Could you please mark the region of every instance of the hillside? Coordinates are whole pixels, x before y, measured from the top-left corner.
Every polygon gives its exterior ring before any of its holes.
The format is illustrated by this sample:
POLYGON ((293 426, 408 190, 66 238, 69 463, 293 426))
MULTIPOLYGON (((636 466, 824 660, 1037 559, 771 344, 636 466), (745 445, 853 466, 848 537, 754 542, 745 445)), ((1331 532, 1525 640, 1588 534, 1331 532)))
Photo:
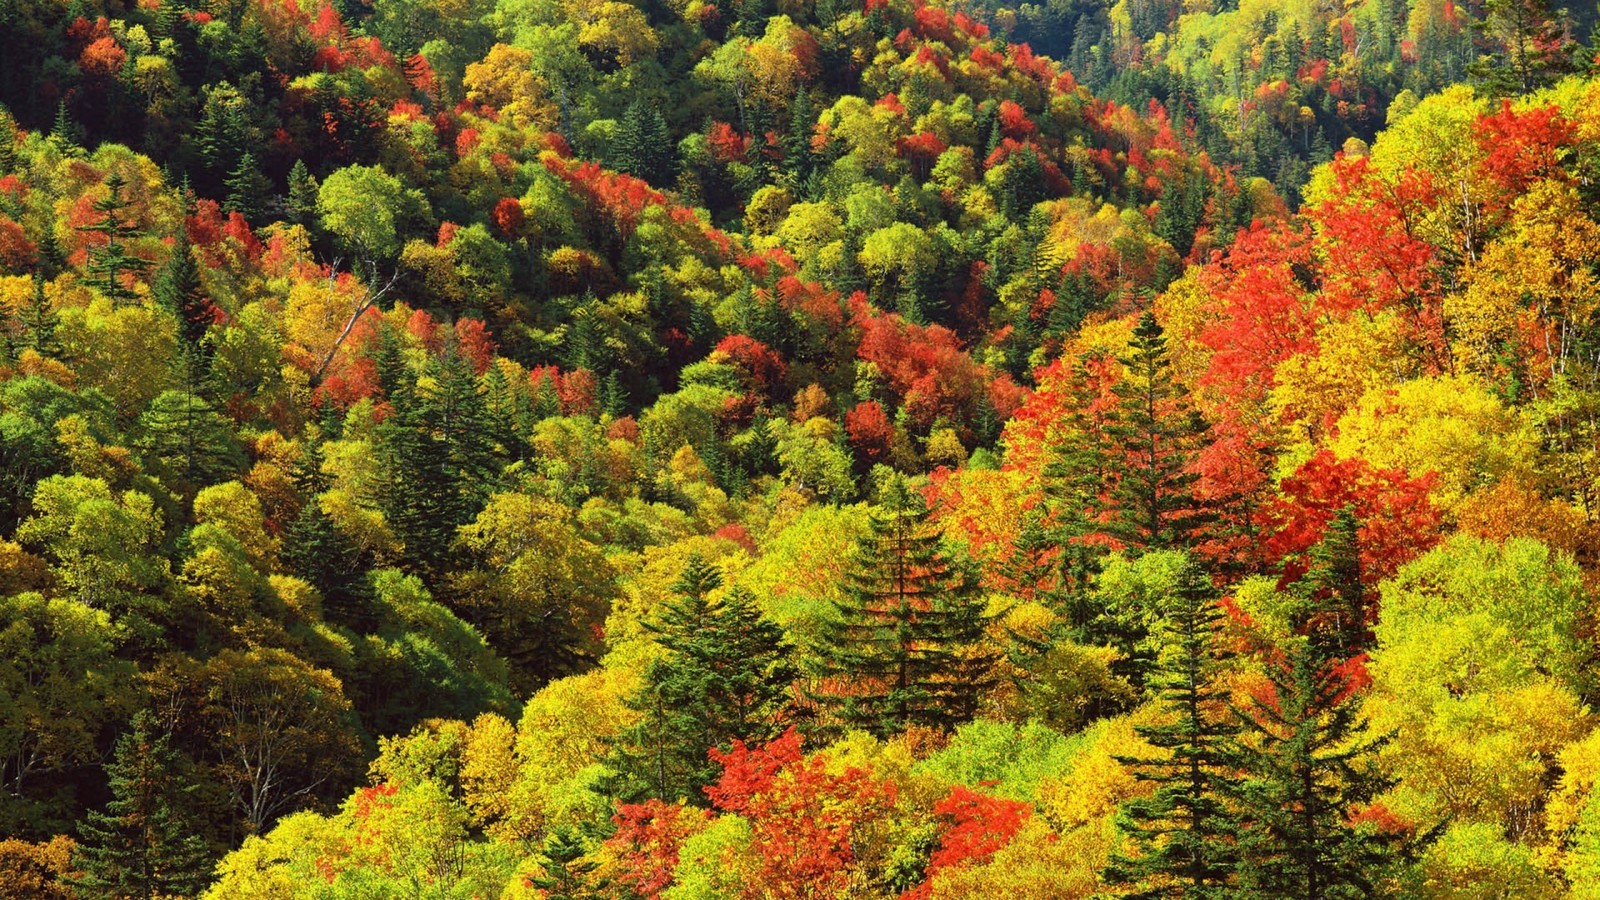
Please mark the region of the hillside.
POLYGON ((0 666, 0 897, 952 898, 957 897, 1585 897, 1598 890, 1595 603, 1600 579, 1600 79, 1590 76, 1589 20, 1531 2, 1292 4, 789 2, 139 0, 138 4, 10 2, 0 9, 0 666))

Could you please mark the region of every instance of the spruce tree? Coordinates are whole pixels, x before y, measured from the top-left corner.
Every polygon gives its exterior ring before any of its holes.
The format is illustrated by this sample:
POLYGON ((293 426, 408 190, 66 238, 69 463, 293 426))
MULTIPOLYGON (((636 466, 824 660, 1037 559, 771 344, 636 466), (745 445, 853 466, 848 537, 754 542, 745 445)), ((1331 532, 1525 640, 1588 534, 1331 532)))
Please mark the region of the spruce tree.
POLYGON ((759 612, 749 591, 734 587, 718 603, 710 597, 722 584, 719 571, 701 558, 693 555, 673 589, 679 596, 645 627, 666 652, 646 669, 643 688, 628 701, 642 716, 640 724, 623 735, 612 758, 619 773, 618 794, 628 799, 649 796, 670 800, 681 798, 702 805, 707 801, 701 788, 716 781, 720 768, 708 758, 708 748, 728 749, 734 739, 760 744, 779 735, 778 719, 786 706, 795 675, 782 629, 759 612))
POLYGON ((50 143, 65 156, 77 153, 79 149, 77 139, 78 130, 67 109, 66 103, 64 99, 58 103, 58 107, 49 136, 50 143))
POLYGON ((361 551, 322 507, 318 497, 329 486, 321 468, 323 459, 320 443, 308 437, 302 455, 291 475, 301 499, 300 512, 284 527, 282 558, 288 569, 317 588, 322 597, 324 618, 330 622, 357 628, 369 624, 369 586, 360 563, 361 551))
POLYGON ((59 319, 45 291, 45 282, 42 274, 34 277, 34 288, 20 316, 23 332, 19 345, 23 348, 32 349, 44 358, 59 359, 64 351, 56 336, 59 319))
POLYGON ((1302 621, 1299 626, 1317 646, 1317 650, 1330 660, 1347 660, 1370 648, 1373 601, 1362 579, 1359 539, 1360 523, 1352 507, 1346 506, 1331 520, 1323 538, 1311 550, 1308 571, 1293 587, 1302 604, 1298 616, 1302 621))
POLYGON ((868 531, 858 542, 845 601, 836 603, 838 620, 826 628, 819 672, 824 685, 815 698, 843 724, 885 736, 911 725, 948 729, 973 717, 979 695, 992 681, 993 654, 979 649, 987 616, 970 571, 950 559, 941 547, 942 536, 921 496, 896 475, 884 485, 880 508, 871 518, 868 531))
POLYGON ((87 274, 84 283, 97 288, 115 303, 133 302, 138 295, 124 283, 124 277, 135 277, 147 273, 152 266, 149 261, 128 252, 126 243, 145 235, 127 215, 132 204, 122 196, 127 183, 120 173, 114 171, 105 178, 108 196, 92 203, 92 208, 103 217, 96 223, 79 227, 78 231, 104 234, 107 242, 102 245, 91 244, 88 249, 87 274))
POLYGON ((209 368, 211 351, 204 340, 210 327, 216 320, 216 308, 206 295, 200 279, 199 268, 193 256, 186 228, 178 227, 170 257, 152 284, 152 295, 157 303, 177 319, 189 383, 192 389, 197 389, 209 368))
POLYGON ((1186 401, 1184 388, 1174 379, 1162 329, 1151 312, 1144 312, 1135 330, 1129 355, 1120 359, 1128 374, 1112 388, 1119 401, 1111 433, 1120 470, 1114 493, 1117 515, 1111 532, 1125 543, 1140 550, 1181 549, 1193 544, 1210 516, 1193 493, 1198 476, 1190 469, 1207 427, 1186 401))
POLYGON ((597 863, 583 859, 585 851, 582 842, 572 828, 556 827, 547 835, 543 848, 542 875, 529 877, 528 885, 541 891, 545 900, 601 900, 612 895, 606 889, 610 887, 609 879, 593 874, 599 867, 597 863))
POLYGON ((626 108, 611 149, 613 164, 616 168, 634 175, 658 187, 668 186, 674 178, 675 152, 667 125, 658 107, 639 97, 626 108))
POLYGON ((297 158, 288 175, 286 205, 289 221, 309 227, 315 220, 319 186, 315 179, 310 173, 303 160, 297 158))
POLYGON ((1228 803, 1234 737, 1238 730, 1225 706, 1226 693, 1214 685, 1223 657, 1217 634, 1221 614, 1210 579, 1192 562, 1181 571, 1175 589, 1164 598, 1160 615, 1167 640, 1149 682, 1165 715, 1162 724, 1135 727, 1147 743, 1167 753, 1148 758, 1118 758, 1139 780, 1154 785, 1153 794, 1130 802, 1123 808, 1119 823, 1138 849, 1137 855, 1115 854, 1105 873, 1108 881, 1133 886, 1129 898, 1223 898, 1239 896, 1232 883, 1237 864, 1236 824, 1228 803))
POLYGON ((197 786, 187 781, 179 768, 180 758, 150 712, 142 711, 133 718, 132 730, 118 739, 114 759, 106 768, 113 797, 104 811, 91 811, 79 824, 80 845, 75 862, 84 875, 73 884, 80 895, 87 897, 148 899, 197 895, 210 881, 209 853, 189 812, 197 802, 197 786))
POLYGON ((222 209, 228 212, 237 212, 253 225, 260 220, 271 186, 261 171, 253 153, 246 151, 239 158, 238 162, 229 172, 224 182, 226 193, 222 209))

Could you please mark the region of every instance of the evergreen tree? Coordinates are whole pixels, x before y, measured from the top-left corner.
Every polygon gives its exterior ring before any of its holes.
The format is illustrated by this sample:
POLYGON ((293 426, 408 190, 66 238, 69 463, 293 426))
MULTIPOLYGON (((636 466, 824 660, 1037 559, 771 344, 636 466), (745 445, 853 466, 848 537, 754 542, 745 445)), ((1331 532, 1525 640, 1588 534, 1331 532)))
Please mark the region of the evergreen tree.
POLYGON ((59 319, 45 291, 45 282, 42 275, 36 275, 28 303, 20 313, 23 334, 19 342, 21 348, 32 349, 44 358, 60 359, 63 349, 56 336, 59 319))
POLYGON ((168 390, 157 396, 139 418, 133 443, 147 469, 163 472, 163 480, 171 487, 190 498, 203 487, 229 480, 242 472, 246 464, 246 458, 235 436, 232 423, 193 391, 168 390))
POLYGON ((211 352, 204 339, 210 327, 216 320, 216 308, 205 294, 186 228, 180 226, 176 233, 171 255, 151 285, 154 300, 177 319, 190 387, 197 387, 209 367, 211 352))
POLYGON ((50 142, 64 155, 71 155, 77 153, 79 149, 77 140, 78 130, 67 109, 66 103, 64 99, 59 102, 49 137, 50 142))
POLYGON ((801 190, 802 196, 810 197, 806 188, 816 169, 814 154, 811 142, 816 124, 816 113, 808 91, 802 89, 796 95, 790 109, 790 123, 781 143, 784 156, 784 164, 791 185, 801 190))
POLYGON ((707 802, 701 788, 716 781, 720 769, 707 755, 708 748, 728 749, 735 739, 757 744, 779 735, 778 717, 786 706, 795 675, 782 629, 760 613, 748 591, 735 587, 716 603, 710 596, 723 583, 716 568, 694 555, 673 588, 678 595, 647 628, 666 652, 646 669, 643 688, 628 701, 642 716, 640 723, 622 736, 612 757, 619 774, 618 794, 626 798, 652 796, 669 800, 684 798, 699 805, 707 802))
POLYGON ((315 179, 310 173, 303 160, 297 159, 289 173, 287 186, 286 209, 290 221, 309 227, 315 221, 318 191, 319 187, 315 179))
POLYGON ((135 277, 147 273, 152 266, 149 261, 128 252, 126 243, 145 235, 126 215, 132 204, 122 196, 127 181, 118 173, 114 171, 105 178, 108 196, 92 203, 92 208, 103 216, 97 223, 78 227, 78 231, 104 234, 106 244, 91 244, 88 249, 88 260, 85 267, 88 273, 84 283, 97 288, 115 303, 133 302, 139 296, 123 282, 125 277, 135 277))
POLYGON ((543 849, 542 875, 529 877, 529 885, 543 892, 544 900, 601 900, 612 895, 608 891, 609 879, 593 875, 599 864, 584 859, 584 846, 572 829, 558 826, 548 834, 543 849))
POLYGON ((1121 359, 1127 376, 1112 388, 1120 401, 1111 432, 1121 470, 1114 491, 1116 518, 1111 532, 1125 543, 1141 550, 1183 548, 1194 542, 1198 531, 1210 518, 1192 491, 1199 476, 1190 469, 1207 426, 1185 400, 1185 389, 1174 379, 1163 332, 1152 313, 1146 310, 1135 330, 1130 355, 1121 359))
POLYGON ((1467 67, 1468 72, 1490 93, 1498 95, 1516 95, 1532 93, 1577 70, 1577 44, 1569 32, 1565 19, 1565 11, 1554 8, 1548 0, 1485 0, 1482 17, 1472 25, 1483 37, 1488 52, 1467 67))
POLYGON ((80 896, 146 900, 197 895, 210 881, 210 859, 196 823, 188 817, 197 802, 197 786, 187 781, 179 769, 180 759, 165 733, 159 733, 154 715, 143 710, 134 717, 132 730, 118 739, 113 761, 106 767, 113 798, 104 811, 91 811, 79 825, 80 846, 75 861, 84 874, 73 883, 80 896))
POLYGON ((308 436, 302 455, 293 472, 293 480, 301 499, 301 511, 284 527, 282 557, 287 569, 316 587, 322 598, 324 618, 330 622, 355 627, 368 624, 370 590, 360 562, 361 551, 322 507, 318 497, 327 487, 327 479, 322 470, 321 443, 308 436))
POLYGON ((665 121, 658 107, 638 97, 626 109, 611 149, 611 154, 614 167, 634 175, 659 188, 672 184, 676 159, 675 149, 665 121))
POLYGON ((1120 823, 1139 851, 1136 856, 1114 855, 1106 872, 1106 880, 1134 886, 1130 898, 1224 898, 1238 896, 1232 881, 1237 864, 1235 820, 1227 804, 1232 743, 1238 729, 1224 707, 1226 694, 1213 685, 1223 658, 1216 635, 1221 615, 1210 579, 1192 562, 1181 571, 1176 588, 1163 600, 1162 623, 1168 639, 1150 681, 1164 714, 1164 722, 1135 728, 1150 745, 1168 752, 1154 758, 1120 758, 1121 763, 1133 767, 1137 779, 1155 786, 1152 795, 1132 801, 1123 808, 1120 823))
POLYGON ((1308 571, 1294 587, 1303 605, 1297 615, 1301 629, 1317 644, 1316 650, 1331 660, 1344 660, 1365 652, 1371 645, 1372 598, 1362 580, 1359 540, 1360 522, 1350 506, 1336 514, 1323 537, 1311 551, 1308 571))
POLYGON ((238 163, 229 172, 224 182, 226 193, 222 209, 228 212, 237 212, 252 224, 257 223, 266 204, 271 185, 261 171, 253 153, 246 151, 239 157, 238 163))
POLYGON ((836 603, 839 618, 825 631, 820 672, 825 684, 817 699, 844 724, 885 736, 912 724, 946 729, 972 718, 980 692, 991 683, 994 656, 979 649, 986 620, 983 603, 971 574, 944 554, 941 536, 922 497, 897 476, 885 484, 880 509, 872 516, 868 532, 858 543, 845 602, 836 603))

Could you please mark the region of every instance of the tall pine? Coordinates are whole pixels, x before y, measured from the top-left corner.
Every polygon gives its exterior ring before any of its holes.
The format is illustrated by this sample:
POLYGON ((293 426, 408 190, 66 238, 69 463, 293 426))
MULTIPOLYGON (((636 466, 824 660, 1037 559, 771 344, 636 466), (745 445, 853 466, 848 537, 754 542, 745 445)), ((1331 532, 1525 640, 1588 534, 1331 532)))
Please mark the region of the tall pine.
POLYGON ((1140 550, 1183 549, 1197 541, 1199 529, 1211 518, 1193 492, 1198 476, 1191 468, 1206 430, 1205 423, 1185 400, 1185 390, 1174 377, 1162 328, 1150 311, 1144 312, 1135 328, 1129 354, 1121 359, 1127 375, 1112 388, 1119 400, 1111 432, 1120 471, 1113 494, 1117 512, 1112 532, 1127 545, 1140 550))
POLYGON ((151 262, 128 252, 128 243, 145 235, 133 221, 130 211, 132 204, 122 195, 127 183, 120 173, 113 171, 104 181, 108 193, 106 197, 93 202, 92 207, 101 217, 98 221, 78 228, 82 232, 104 235, 104 243, 89 244, 84 283, 97 288, 115 303, 125 303, 135 301, 138 295, 127 285, 126 279, 146 274, 151 268, 151 262))
POLYGON ((132 729, 118 740, 113 760, 106 768, 113 797, 104 811, 91 811, 79 824, 80 847, 75 862, 84 875, 73 884, 80 897, 149 900, 197 895, 210 881, 210 861, 207 847, 199 835, 199 824, 187 815, 195 807, 197 786, 187 781, 180 770, 180 758, 150 712, 141 710, 133 720, 132 729))
POLYGON ((858 542, 845 601, 836 603, 838 618, 826 628, 816 699, 843 725, 884 736, 913 725, 947 729, 973 718, 980 693, 992 683, 994 655, 981 647, 987 617, 972 573, 949 558, 942 547, 942 536, 921 496, 896 475, 884 485, 879 510, 872 515, 868 531, 858 542))
POLYGON ((728 750, 735 739, 754 744, 767 741, 780 734, 779 722, 796 676, 781 627, 762 615, 748 591, 734 587, 718 602, 711 597, 723 582, 716 568, 695 555, 673 587, 678 596, 645 626, 665 652, 647 667, 642 688, 628 702, 641 716, 639 724, 621 736, 612 760, 619 774, 615 792, 627 799, 654 797, 705 804, 703 787, 716 781, 720 768, 707 757, 709 748, 728 750))
POLYGON ((1174 589, 1163 600, 1161 614, 1167 641, 1148 684, 1153 688, 1163 714, 1163 722, 1135 728, 1146 742, 1164 752, 1149 758, 1121 758, 1139 780, 1154 786, 1151 795, 1127 803, 1119 823, 1137 849, 1137 854, 1115 854, 1106 871, 1106 880, 1132 886, 1127 896, 1139 898, 1224 898, 1238 896, 1232 880, 1238 864, 1236 822, 1228 802, 1234 737, 1238 730, 1226 706, 1226 695, 1215 683, 1225 658, 1217 636, 1221 614, 1210 579, 1192 562, 1181 571, 1174 589))

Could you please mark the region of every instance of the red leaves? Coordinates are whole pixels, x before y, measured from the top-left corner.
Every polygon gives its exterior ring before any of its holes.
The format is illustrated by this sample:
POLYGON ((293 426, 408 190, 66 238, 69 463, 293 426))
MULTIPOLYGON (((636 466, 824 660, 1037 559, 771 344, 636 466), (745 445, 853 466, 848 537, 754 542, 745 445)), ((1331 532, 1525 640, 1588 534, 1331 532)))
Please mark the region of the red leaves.
POLYGON ((938 419, 970 427, 976 423, 982 406, 988 399, 989 371, 963 351, 955 334, 941 325, 920 326, 909 323, 896 315, 875 316, 868 314, 860 317, 862 336, 857 355, 878 367, 916 425, 929 428, 938 419))
POLYGON ((0 271, 18 272, 32 267, 37 257, 35 245, 28 239, 22 227, 17 222, 0 213, 0 271))
POLYGON ((1295 268, 1309 265, 1311 241, 1306 231, 1281 224, 1269 226, 1258 223, 1240 233, 1225 262, 1214 261, 1207 274, 1219 310, 1215 323, 1201 331, 1200 340, 1215 351, 1205 381, 1242 400, 1261 401, 1273 385, 1276 367, 1290 356, 1313 351, 1314 310, 1295 268))
POLYGON ((485 323, 480 319, 465 318, 458 320, 455 324, 456 337, 459 349, 472 365, 475 375, 482 376, 487 370, 494 357, 497 347, 485 323))
POLYGON ((500 235, 508 239, 515 240, 522 235, 525 224, 525 214, 518 200, 509 196, 499 200, 491 213, 490 218, 495 228, 500 235))
POLYGON ((934 813, 945 821, 938 847, 931 856, 927 871, 929 878, 923 884, 902 895, 902 900, 919 900, 928 896, 932 885, 932 876, 942 869, 984 863, 1012 840, 1029 818, 1032 810, 1028 803, 1002 799, 978 793, 958 783, 952 787, 949 795, 934 806, 934 813))
POLYGON ((678 852, 684 840, 701 830, 710 819, 709 812, 652 799, 640 804, 621 804, 613 818, 618 830, 605 844, 619 856, 619 880, 644 900, 654 900, 672 883, 678 860, 678 852))
POLYGON ((729 335, 716 345, 715 351, 725 356, 738 367, 744 378, 747 388, 764 395, 783 382, 787 374, 787 367, 782 358, 765 344, 746 335, 729 335))
POLYGON ((892 444, 893 434, 893 425, 882 405, 876 401, 870 400, 860 403, 845 414, 845 425, 850 444, 860 459, 869 465, 886 461, 892 444))
POLYGON ((1484 157, 1480 165, 1482 171, 1499 190, 1500 207, 1508 207, 1513 200, 1538 179, 1565 175, 1560 163, 1564 150, 1571 145, 1576 135, 1575 125, 1563 117, 1555 105, 1518 112, 1513 110, 1509 100, 1504 100, 1498 113, 1481 116, 1475 124, 1474 137, 1484 157))
POLYGON ((1281 483, 1281 496, 1266 504, 1257 515, 1267 537, 1263 548, 1267 561, 1283 561, 1285 583, 1296 581, 1306 570, 1308 551, 1321 540, 1337 512, 1350 505, 1361 523, 1358 535, 1363 583, 1374 585, 1394 574, 1401 565, 1423 553, 1438 542, 1442 516, 1428 498, 1434 479, 1431 474, 1416 479, 1399 470, 1378 470, 1362 459, 1338 459, 1331 451, 1321 450, 1281 483))
POLYGON ((1037 131, 1037 127, 1028 117, 1022 107, 1012 100, 1005 100, 999 105, 998 118, 1002 133, 1006 137, 1021 141, 1030 137, 1037 131))
POLYGON ((863 769, 849 768, 834 774, 822 757, 803 758, 800 735, 791 727, 783 736, 756 750, 736 741, 729 752, 710 751, 712 758, 723 765, 724 773, 718 784, 705 789, 719 809, 744 816, 751 822, 753 859, 758 860, 751 886, 753 895, 771 898, 834 896, 850 886, 854 859, 853 836, 857 830, 868 829, 891 811, 898 795, 892 783, 878 781, 863 769))
POLYGON ((85 74, 90 76, 111 77, 120 72, 127 58, 127 54, 110 35, 99 38, 88 44, 79 56, 78 65, 85 74))
POLYGON ((721 163, 742 162, 746 160, 751 142, 750 138, 742 135, 729 123, 718 121, 713 123, 707 138, 714 159, 721 163))

